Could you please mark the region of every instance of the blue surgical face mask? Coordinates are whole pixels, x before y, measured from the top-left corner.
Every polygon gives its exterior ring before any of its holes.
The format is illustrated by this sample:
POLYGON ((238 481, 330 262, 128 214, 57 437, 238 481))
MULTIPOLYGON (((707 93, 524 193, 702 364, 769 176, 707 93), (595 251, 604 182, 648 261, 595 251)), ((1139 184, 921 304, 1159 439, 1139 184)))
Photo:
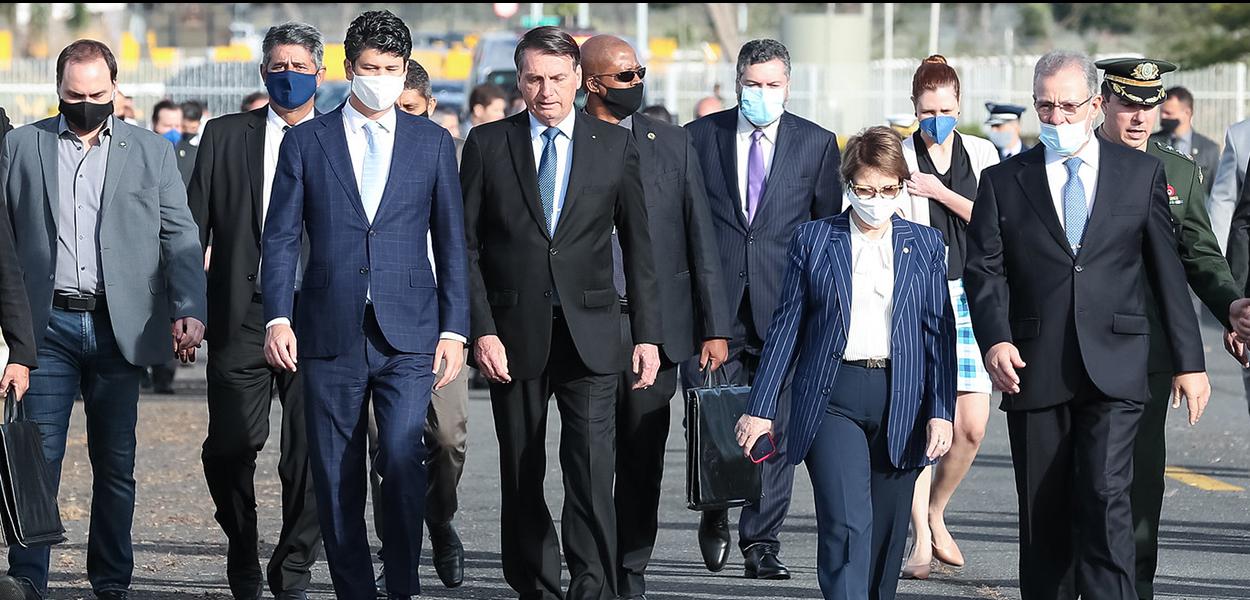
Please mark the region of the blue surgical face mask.
POLYGON ((315 74, 309 74, 286 70, 286 71, 266 73, 265 85, 272 101, 283 108, 289 110, 293 110, 307 103, 315 94, 317 87, 317 78, 315 74))
POLYGON ((764 127, 776 121, 784 111, 785 97, 786 92, 784 88, 766 88, 758 86, 751 86, 741 88, 739 103, 739 110, 748 121, 758 127, 764 127))
POLYGON ((954 130, 957 124, 957 118, 952 116, 944 115, 927 117, 919 121, 919 129, 926 134, 938 144, 942 144, 954 130))
POLYGON ((1006 150, 1010 146, 1014 145, 1014 137, 1013 132, 1002 130, 991 130, 988 134, 989 139, 999 150, 1006 150))
POLYGON ((1090 132, 1088 128, 1088 120, 1075 123, 1064 123, 1056 126, 1042 121, 1039 139, 1044 145, 1062 156, 1071 156, 1081 149, 1089 139, 1090 132))
POLYGON ((182 137, 182 133, 172 129, 162 134, 161 133, 162 137, 166 139, 175 145, 180 141, 182 137))

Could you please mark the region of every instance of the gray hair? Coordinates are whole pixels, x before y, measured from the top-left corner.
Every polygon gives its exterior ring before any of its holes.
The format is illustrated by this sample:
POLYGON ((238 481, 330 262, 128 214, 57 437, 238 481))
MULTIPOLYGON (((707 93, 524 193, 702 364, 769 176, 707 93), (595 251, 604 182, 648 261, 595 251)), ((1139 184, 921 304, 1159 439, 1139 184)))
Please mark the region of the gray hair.
POLYGON ((1065 50, 1054 50, 1042 56, 1037 63, 1034 70, 1033 85, 1035 90, 1039 80, 1053 75, 1062 70, 1069 68, 1079 68, 1085 76, 1088 92, 1092 95, 1098 93, 1099 85, 1097 70, 1094 61, 1084 53, 1065 50))
POLYGON ((322 67, 324 52, 323 36, 319 30, 309 24, 294 22, 287 22, 269 29, 264 38, 262 45, 264 65, 268 65, 274 48, 285 45, 296 45, 305 48, 313 57, 314 65, 318 70, 322 67))
POLYGON ((749 41, 743 45, 738 54, 736 70, 736 80, 740 82, 744 72, 749 66, 764 63, 776 59, 781 60, 784 65, 786 77, 790 78, 791 68, 790 56, 786 47, 778 41, 770 39, 757 39, 749 41))

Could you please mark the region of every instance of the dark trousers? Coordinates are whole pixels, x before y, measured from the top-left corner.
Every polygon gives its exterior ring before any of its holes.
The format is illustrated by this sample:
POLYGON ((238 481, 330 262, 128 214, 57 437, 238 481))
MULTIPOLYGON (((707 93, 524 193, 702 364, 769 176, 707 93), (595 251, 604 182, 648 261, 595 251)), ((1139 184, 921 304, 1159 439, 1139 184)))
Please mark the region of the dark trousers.
MULTIPOLYGON (((632 390, 637 377, 629 367, 619 377, 616 398, 617 433, 615 499, 617 519, 617 544, 620 567, 618 574, 618 596, 628 597, 646 594, 645 572, 653 552, 657 535, 659 507, 666 445, 670 424, 670 402, 676 390, 678 366, 661 356, 661 366, 655 384, 648 389, 632 390)), ((629 319, 622 316, 622 338, 628 347, 633 347, 629 319)))
POLYGON ((387 516, 389 533, 384 561, 389 594, 401 596, 420 595, 418 568, 422 539, 426 487, 425 448, 422 437, 433 382, 433 354, 400 353, 386 342, 370 306, 365 312, 363 332, 352 350, 331 358, 303 358, 300 363, 304 376, 310 460, 324 545, 336 597, 340 600, 372 600, 377 595, 364 515, 367 484, 366 457, 367 413, 371 404, 377 418, 380 449, 376 460, 382 476, 381 505, 387 516))
POLYGON ((276 595, 284 590, 306 590, 311 580, 310 570, 319 555, 320 535, 310 469, 301 376, 270 368, 264 356, 265 326, 262 303, 253 301, 240 328, 226 344, 209 352, 207 372, 209 423, 202 458, 207 484, 216 508, 215 517, 228 539, 227 575, 233 595, 250 598, 263 578, 259 563, 255 483, 256 457, 264 447, 270 431, 269 417, 273 393, 277 392, 282 408, 278 475, 281 483, 283 526, 266 570, 268 587, 276 595))
POLYGON ((1137 597, 1143 600, 1154 598, 1153 581, 1157 570, 1159 530, 1165 483, 1164 474, 1166 466, 1166 437, 1165 426, 1171 391, 1172 375, 1168 373, 1153 373, 1148 376, 1151 397, 1142 414, 1133 451, 1133 477, 1130 493, 1133 516, 1133 526, 1136 554, 1136 567, 1135 576, 1137 597))
MULTIPOLYGON (((28 419, 38 424, 43 440, 43 450, 55 491, 59 486, 70 418, 76 398, 81 393, 86 420, 87 444, 92 473, 91 514, 87 547, 87 574, 94 592, 129 589, 134 566, 131 534, 135 500, 134 466, 136 445, 135 434, 141 368, 128 363, 117 346, 107 308, 92 312, 69 312, 53 308, 37 357, 39 368, 31 372, 31 386, 23 401, 28 419)), ((9 575, 28 579, 42 592, 48 585, 50 546, 29 548, 9 547, 9 575)))
POLYGON ((491 385, 490 390, 501 461, 501 541, 504 578, 522 599, 612 600, 616 594, 616 522, 613 497, 616 430, 616 390, 619 374, 594 374, 582 363, 563 317, 553 319, 550 351, 546 371, 536 378, 491 385), (563 549, 571 577, 567 594, 561 594, 561 547, 542 487, 546 470, 545 434, 549 399, 554 393, 561 420, 559 457, 565 492, 562 520, 563 549))
MULTIPOLYGON (((767 544, 780 551, 779 535, 789 509, 794 477, 794 468, 786 454, 786 430, 790 414, 790 393, 791 377, 786 377, 779 393, 773 427, 777 448, 776 453, 761 465, 761 495, 758 503, 743 506, 739 523, 739 545, 744 554, 749 547, 758 544, 767 544)), ((748 290, 744 295, 734 322, 728 358, 721 369, 730 384, 751 386, 760 364, 764 341, 760 333, 767 334, 768 324, 759 325, 753 322, 748 290)), ((696 360, 686 362, 682 383, 687 387, 703 386, 703 377, 696 360)))
POLYGON ((1021 600, 1074 600, 1079 596, 1103 600, 1135 600, 1133 522, 1129 492, 1133 471, 1133 445, 1143 407, 1141 403, 1105 397, 1087 378, 1081 392, 1064 404, 1031 411, 1008 411, 1007 418, 1019 505, 1021 600))
POLYGON ((889 370, 869 369, 842 365, 837 374, 829 404, 805 461, 812 481, 816 510, 818 535, 817 562, 819 585, 826 600, 894 600, 906 542, 908 518, 918 469, 895 469, 890 458, 887 435, 890 391, 889 370))

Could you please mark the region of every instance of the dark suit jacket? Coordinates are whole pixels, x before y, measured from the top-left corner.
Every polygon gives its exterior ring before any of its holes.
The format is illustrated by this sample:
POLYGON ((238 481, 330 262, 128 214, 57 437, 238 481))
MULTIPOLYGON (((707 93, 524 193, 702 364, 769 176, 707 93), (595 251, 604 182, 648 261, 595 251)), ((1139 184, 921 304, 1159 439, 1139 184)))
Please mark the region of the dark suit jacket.
POLYGON ((175 146, 175 154, 177 161, 178 168, 185 186, 189 186, 197 160, 197 156, 199 147, 191 144, 189 137, 183 137, 175 146))
POLYGON ((724 298, 724 288, 713 223, 706 195, 702 172, 687 131, 680 127, 658 121, 636 112, 631 123, 634 141, 638 149, 650 234, 663 321, 663 351, 671 362, 678 363, 698 353, 702 342, 710 339, 731 337, 730 309, 724 298))
MULTIPOLYGON (((1200 168, 1200 178, 1203 184, 1206 195, 1210 195, 1220 160, 1220 148, 1218 143, 1194 130, 1192 137, 1191 148, 1188 154, 1200 168)), ((1150 141, 1170 145, 1171 136, 1160 133, 1151 135, 1150 141)))
MULTIPOLYGON (((36 366, 37 349, 34 340, 29 302, 23 281, 22 267, 17 257, 12 226, 7 208, 0 203, 0 330, 9 349, 8 362, 25 365, 32 368, 36 366)), ((4 148, 4 139, 12 127, 4 110, 0 107, 0 148, 4 148)))
POLYGON ((372 222, 368 221, 356 182, 340 108, 287 131, 283 140, 262 237, 262 286, 266 321, 293 316, 301 356, 333 357, 362 342, 366 295, 370 293, 378 325, 389 344, 402 353, 434 353, 441 331, 469 336, 462 206, 452 138, 446 131, 428 120, 398 111, 391 167, 378 210, 372 222), (309 254, 298 305, 294 305, 294 286, 301 241, 305 230, 309 241, 309 254), (427 254, 427 231, 432 235, 437 280, 427 254))
POLYGON ((749 288, 752 316, 759 338, 765 338, 780 291, 781 279, 786 270, 787 247, 797 226, 808 221, 834 215, 841 211, 842 188, 840 176, 840 155, 836 135, 811 122, 786 112, 781 116, 771 165, 758 213, 749 225, 746 221, 738 188, 736 133, 739 112, 734 108, 712 114, 686 125, 702 168, 717 237, 725 281, 725 297, 735 315, 745 292, 749 288))
MULTIPOLYGON (((765 345, 760 368, 751 390, 748 414, 772 420, 776 413, 782 384, 791 371, 795 373, 791 397, 791 426, 787 434, 788 459, 795 465, 805 460, 829 404, 829 395, 841 365, 848 338, 852 307, 851 219, 849 210, 836 216, 799 225, 788 253, 788 265, 777 312, 765 345)), ((945 244, 938 230, 896 217, 891 218, 895 281, 891 331, 891 393, 887 437, 890 459, 897 469, 913 469, 933 463, 925 455, 928 419, 939 418, 953 422, 956 392, 955 325, 946 276, 947 266, 945 244)))
POLYGON ((1003 396, 1004 410, 1033 410, 1071 401, 1088 377, 1105 396, 1144 403, 1149 397, 1147 379, 1150 326, 1147 317, 1147 284, 1153 288, 1177 373, 1205 370, 1203 349, 1170 215, 1163 164, 1156 158, 1133 149, 1098 140, 1101 150, 1096 196, 1079 255, 1073 256, 1051 198, 1045 168, 1045 149, 1042 145, 983 171, 968 234, 968 259, 964 277, 977 341, 986 352, 1001 341, 1015 344, 1027 366, 1020 370, 1021 394, 1003 396))
MULTIPOLYGON (((256 290, 255 282, 260 264, 266 122, 268 106, 253 111, 226 115, 209 121, 202 132, 195 170, 188 189, 188 203, 198 224, 201 243, 206 247, 213 245, 212 261, 208 273, 208 317, 206 338, 210 343, 223 347, 240 327, 256 290)), ((307 265, 307 243, 305 239, 302 254, 307 265)))
POLYGON ((507 349, 510 373, 514 380, 534 379, 546 369, 552 328, 553 292, 557 294, 578 354, 590 371, 601 374, 618 373, 627 356, 622 342, 618 295, 613 283, 612 226, 615 221, 624 254, 624 268, 631 301, 631 325, 635 343, 661 344, 660 307, 643 191, 639 173, 639 153, 629 131, 578 112, 574 128, 568 190, 554 236, 549 236, 541 206, 527 110, 504 120, 472 128, 464 147, 461 174, 465 203, 465 228, 469 254, 473 341, 485 335, 498 335, 507 349))

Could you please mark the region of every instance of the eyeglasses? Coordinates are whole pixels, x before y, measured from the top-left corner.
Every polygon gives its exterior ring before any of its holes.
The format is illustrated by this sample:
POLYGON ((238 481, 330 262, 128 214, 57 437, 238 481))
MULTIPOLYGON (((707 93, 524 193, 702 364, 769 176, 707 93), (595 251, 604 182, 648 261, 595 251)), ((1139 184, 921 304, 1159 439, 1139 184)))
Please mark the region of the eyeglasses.
POLYGON ((627 70, 615 73, 610 73, 591 75, 596 78, 611 77, 621 83, 632 83, 636 78, 641 81, 645 78, 647 67, 640 67, 635 70, 627 70))
POLYGON ((1074 116, 1080 108, 1091 101, 1094 96, 1093 94, 1085 100, 1079 103, 1073 102, 1064 102, 1058 103, 1044 102, 1035 102, 1034 106, 1039 116, 1051 115, 1056 108, 1060 109, 1062 113, 1068 116, 1074 116))
POLYGON ((864 199, 869 199, 878 196, 888 199, 892 199, 897 198, 904 188, 901 181, 896 185, 891 185, 878 188, 853 183, 848 186, 850 190, 857 198, 864 199))

